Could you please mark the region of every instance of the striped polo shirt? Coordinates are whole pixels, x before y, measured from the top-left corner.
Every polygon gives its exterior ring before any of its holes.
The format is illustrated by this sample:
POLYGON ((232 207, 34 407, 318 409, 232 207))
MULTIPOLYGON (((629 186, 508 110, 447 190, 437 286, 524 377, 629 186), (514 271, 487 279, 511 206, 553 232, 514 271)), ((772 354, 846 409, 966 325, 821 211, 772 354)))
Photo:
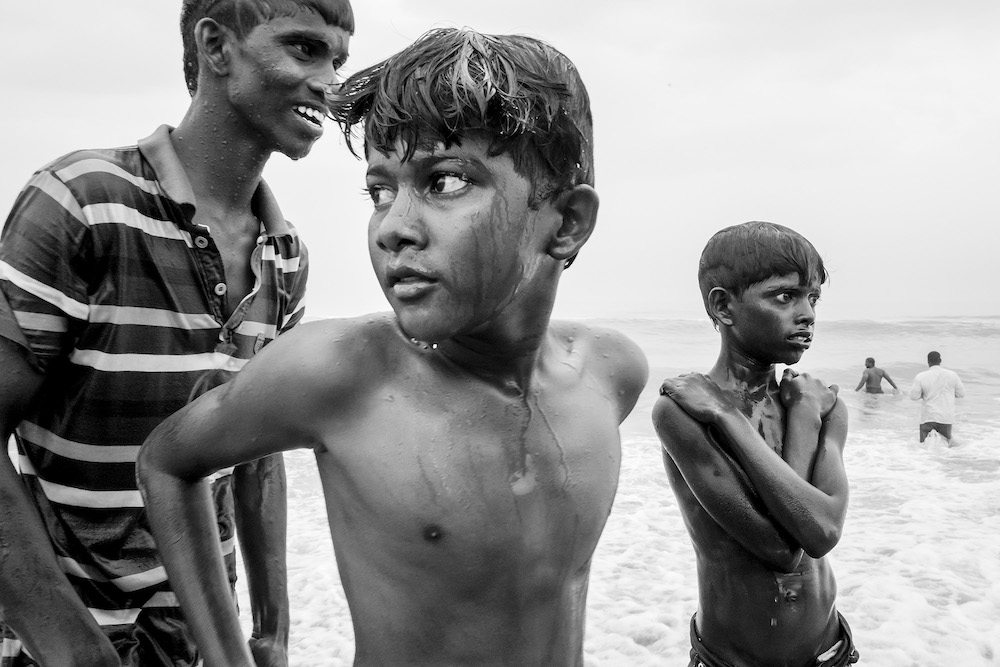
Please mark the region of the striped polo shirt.
POLYGON ((20 472, 41 514, 62 567, 100 625, 131 624, 143 607, 169 607, 177 604, 156 554, 135 478, 136 454, 151 429, 186 403, 193 385, 207 372, 219 369, 238 371, 259 349, 302 318, 307 255, 294 229, 284 220, 266 184, 260 183, 252 207, 262 226, 251 259, 254 287, 229 318, 224 318, 226 285, 222 259, 209 228, 194 224, 194 194, 168 136, 171 128, 160 126, 153 135, 128 148, 76 151, 38 170, 19 194, 0 239, 0 333, 27 347, 45 376, 40 398, 16 430, 20 472))

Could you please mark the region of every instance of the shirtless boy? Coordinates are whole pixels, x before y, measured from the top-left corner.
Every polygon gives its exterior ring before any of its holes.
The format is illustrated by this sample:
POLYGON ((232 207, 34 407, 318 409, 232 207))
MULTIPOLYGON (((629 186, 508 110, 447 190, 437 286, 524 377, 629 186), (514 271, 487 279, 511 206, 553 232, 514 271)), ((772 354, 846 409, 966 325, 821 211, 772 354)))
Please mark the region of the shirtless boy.
POLYGON ((876 367, 874 358, 868 357, 865 361, 865 368, 861 380, 854 391, 859 391, 864 387, 867 394, 883 394, 884 392, 881 385, 884 378, 891 385, 894 393, 898 393, 899 389, 887 372, 880 368, 876 367))
POLYGON ((332 111, 350 141, 351 126, 363 122, 368 189, 375 208, 368 227, 372 266, 394 313, 306 324, 268 346, 231 382, 206 394, 155 429, 140 453, 139 476, 167 569, 178 581, 178 594, 209 664, 251 665, 217 552, 205 476, 217 469, 282 450, 313 448, 324 488, 333 542, 354 626, 357 664, 452 664, 581 665, 589 565, 615 496, 620 460, 619 424, 632 409, 647 376, 646 362, 638 347, 617 332, 549 319, 560 275, 592 234, 599 204, 593 184, 591 118, 587 93, 572 62, 551 47, 532 38, 434 30, 403 51, 347 80, 332 111))
POLYGON ((825 556, 838 542, 846 515, 848 487, 842 456, 847 430, 847 410, 835 392, 807 374, 786 369, 779 384, 775 376, 775 363, 794 365, 811 344, 816 304, 827 275, 815 247, 793 230, 766 222, 751 222, 721 230, 708 243, 699 262, 699 282, 706 310, 721 334, 720 357, 707 375, 691 374, 664 381, 652 418, 663 445, 664 464, 697 554, 699 606, 691 625, 691 667, 794 667, 846 665, 857 660, 849 628, 835 607, 836 583, 825 556))

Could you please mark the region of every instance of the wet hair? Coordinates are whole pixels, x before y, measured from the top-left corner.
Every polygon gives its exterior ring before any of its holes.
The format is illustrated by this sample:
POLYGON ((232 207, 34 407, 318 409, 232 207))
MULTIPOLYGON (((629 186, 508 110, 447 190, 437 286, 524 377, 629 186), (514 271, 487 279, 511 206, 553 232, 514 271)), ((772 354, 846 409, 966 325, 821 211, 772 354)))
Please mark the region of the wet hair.
POLYGON ((875 365, 875 361, 873 357, 867 357, 865 361, 866 367, 874 367, 875 365))
POLYGON ((927 360, 929 365, 938 365, 942 362, 940 353, 937 351, 930 351, 927 356, 927 360))
POLYGON ((710 316, 708 295, 714 287, 723 287, 739 297, 752 285, 775 276, 797 273, 803 285, 817 277, 821 284, 827 281, 828 275, 820 255, 809 241, 792 229, 771 222, 753 221, 725 228, 711 237, 701 255, 698 270, 698 280, 705 307, 710 316))
POLYGON ((339 27, 352 35, 355 29, 353 11, 349 0, 183 0, 180 24, 183 47, 183 68, 185 80, 189 93, 193 96, 196 91, 199 71, 199 61, 193 28, 203 18, 210 18, 234 32, 238 39, 242 40, 257 26, 282 16, 292 16, 303 11, 314 11, 324 19, 328 25, 339 27))
POLYGON ((398 53, 349 77, 330 101, 331 115, 340 125, 351 151, 358 156, 352 141, 352 127, 363 122, 364 152, 377 151, 387 156, 401 142, 405 151, 403 161, 411 158, 416 150, 442 143, 447 147, 460 144, 464 138, 482 137, 489 142, 489 156, 510 155, 517 173, 531 182, 531 207, 578 184, 594 184, 592 126, 589 96, 575 65, 562 53, 539 39, 517 35, 486 35, 470 29, 441 28, 430 31, 398 53))

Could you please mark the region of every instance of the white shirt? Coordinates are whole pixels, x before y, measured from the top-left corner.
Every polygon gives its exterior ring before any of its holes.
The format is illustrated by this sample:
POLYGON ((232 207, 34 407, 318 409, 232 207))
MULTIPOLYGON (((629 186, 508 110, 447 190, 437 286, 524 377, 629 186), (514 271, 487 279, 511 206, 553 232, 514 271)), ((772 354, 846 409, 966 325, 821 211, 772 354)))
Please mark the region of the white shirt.
POLYGON ((933 422, 951 425, 954 421, 954 412, 955 398, 964 397, 965 393, 964 387, 958 375, 953 371, 943 368, 938 364, 916 375, 910 388, 909 395, 912 400, 924 400, 921 412, 920 423, 933 422))

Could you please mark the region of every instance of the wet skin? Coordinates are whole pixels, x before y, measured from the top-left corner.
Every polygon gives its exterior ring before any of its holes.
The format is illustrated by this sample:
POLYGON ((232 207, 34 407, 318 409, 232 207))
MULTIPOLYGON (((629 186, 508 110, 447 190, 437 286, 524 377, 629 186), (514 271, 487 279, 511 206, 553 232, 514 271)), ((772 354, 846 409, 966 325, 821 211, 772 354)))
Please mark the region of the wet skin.
POLYGON ((328 25, 319 14, 311 11, 302 11, 292 16, 281 16, 253 28, 243 41, 232 44, 227 81, 229 98, 233 111, 231 122, 242 128, 244 136, 255 138, 261 151, 268 153, 278 151, 294 159, 304 157, 323 132, 322 122, 326 112, 326 93, 340 80, 337 72, 347 59, 350 35, 340 27, 328 25))
MULTIPOLYGON (((466 138, 460 145, 417 150, 413 157, 401 163, 399 150, 387 155, 370 151, 366 183, 375 207, 369 226, 369 250, 376 277, 405 330, 418 339, 433 341, 465 336, 495 338, 487 330, 497 328, 505 334, 520 321, 528 322, 552 307, 542 261, 549 232, 540 217, 547 211, 529 209, 530 183, 515 172, 510 156, 487 157, 487 141, 466 138)), ((531 344, 514 337, 513 347, 531 344)))
POLYGON ((847 489, 841 454, 846 434, 846 407, 837 401, 835 391, 810 376, 787 370, 779 385, 774 376, 774 363, 796 363, 810 344, 819 290, 818 280, 801 285, 797 274, 774 277, 750 287, 741 297, 721 294, 716 303, 723 345, 718 362, 708 375, 693 374, 666 381, 654 410, 654 423, 663 444, 664 465, 696 551, 699 579, 698 629, 704 643, 722 658, 735 664, 804 666, 836 642, 839 630, 835 611, 836 583, 824 556, 839 538, 846 509, 847 489))
POLYGON ((410 342, 387 321, 367 343, 384 351, 366 365, 369 373, 392 381, 365 387, 350 415, 328 426, 323 437, 327 447, 317 452, 338 559, 354 621, 358 664, 422 659, 441 663, 580 664, 585 601, 590 559, 613 502, 620 456, 617 428, 622 406, 611 396, 614 385, 584 369, 595 342, 584 330, 553 335, 551 352, 526 396, 496 388, 449 360, 441 350, 410 342))
POLYGON ((613 503, 620 461, 619 424, 630 411, 646 381, 646 362, 636 345, 616 332, 548 320, 564 258, 578 251, 589 231, 567 246, 560 235, 577 209, 596 213, 596 197, 588 186, 578 186, 578 196, 528 207, 529 186, 507 156, 487 156, 485 144, 469 138, 461 147, 418 151, 411 162, 401 162, 396 154, 369 156, 368 186, 375 207, 369 233, 372 264, 395 313, 301 325, 268 346, 230 382, 180 411, 153 434, 140 457, 140 474, 165 562, 185 588, 178 592, 205 641, 218 642, 219 655, 233 655, 241 646, 221 570, 211 573, 204 562, 218 560, 208 535, 210 516, 192 493, 189 481, 236 461, 297 447, 315 450, 339 568, 355 626, 356 664, 443 664, 582 665, 585 603, 591 558, 613 503))

